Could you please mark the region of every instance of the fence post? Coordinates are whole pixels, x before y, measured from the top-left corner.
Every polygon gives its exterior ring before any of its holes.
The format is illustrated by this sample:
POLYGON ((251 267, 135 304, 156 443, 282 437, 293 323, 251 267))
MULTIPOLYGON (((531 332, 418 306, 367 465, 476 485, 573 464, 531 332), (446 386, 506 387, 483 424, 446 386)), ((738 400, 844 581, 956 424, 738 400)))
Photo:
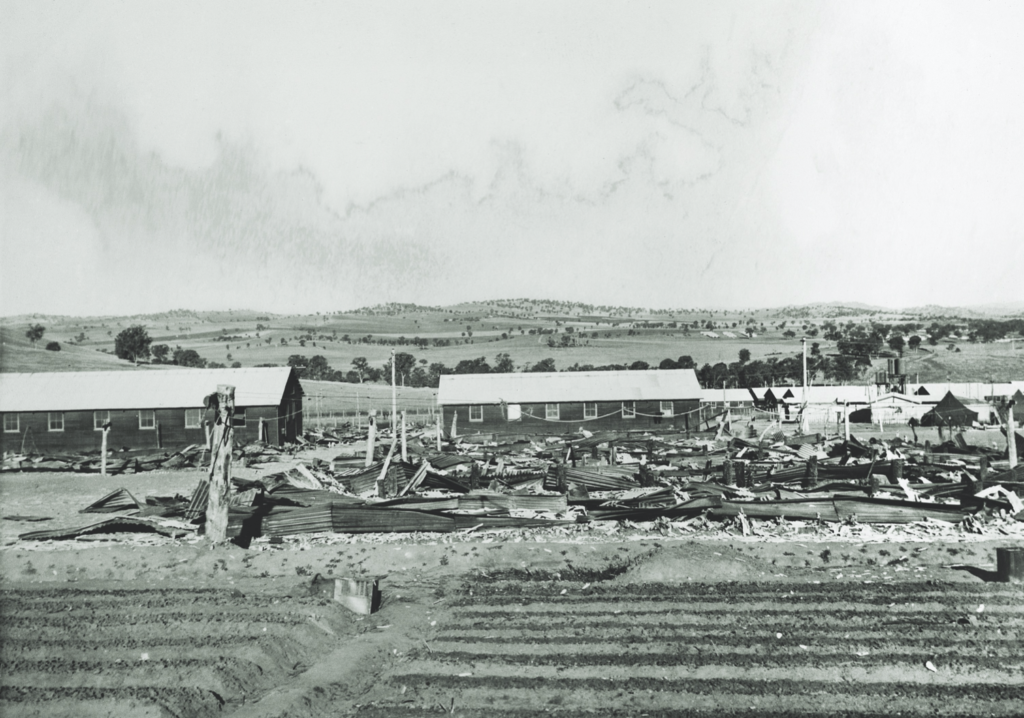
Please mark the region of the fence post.
POLYGON ((1014 401, 1011 400, 1008 404, 1007 413, 1007 441, 1008 457, 1010 469, 1015 468, 1018 462, 1016 442, 1016 432, 1014 416, 1014 401))
POLYGON ((408 461, 407 446, 406 419, 406 412, 404 409, 401 413, 401 459, 404 463, 408 461))
POLYGON ((370 411, 368 418, 368 429, 366 453, 364 466, 369 467, 373 463, 376 428, 374 411, 370 411))
POLYGON ((108 435, 110 428, 110 421, 104 423, 102 427, 101 448, 101 475, 107 475, 107 469, 108 435))

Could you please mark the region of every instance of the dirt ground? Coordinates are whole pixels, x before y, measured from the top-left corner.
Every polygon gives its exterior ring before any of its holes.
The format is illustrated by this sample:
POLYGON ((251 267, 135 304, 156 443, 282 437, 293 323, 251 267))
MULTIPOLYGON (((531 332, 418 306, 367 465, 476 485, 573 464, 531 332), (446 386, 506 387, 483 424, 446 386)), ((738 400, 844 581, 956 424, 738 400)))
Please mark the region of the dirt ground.
POLYGON ((78 541, 23 542, 18 532, 82 524, 103 516, 76 511, 122 485, 136 495, 190 493, 200 474, 191 470, 116 477, 32 474, 0 476, 2 516, 51 517, 48 521, 0 519, 0 668, 0 716, 274 716, 533 715, 545 712, 612 715, 1021 715, 1024 702, 1024 591, 1020 585, 994 583, 995 549, 1017 541, 1007 536, 879 527, 754 536, 719 530, 691 536, 619 526, 479 533, 295 537, 279 544, 257 539, 249 549, 209 546, 201 537, 176 540, 149 534, 97 535, 78 541), (308 591, 313 575, 382 577, 383 607, 372 616, 359 616, 308 591))

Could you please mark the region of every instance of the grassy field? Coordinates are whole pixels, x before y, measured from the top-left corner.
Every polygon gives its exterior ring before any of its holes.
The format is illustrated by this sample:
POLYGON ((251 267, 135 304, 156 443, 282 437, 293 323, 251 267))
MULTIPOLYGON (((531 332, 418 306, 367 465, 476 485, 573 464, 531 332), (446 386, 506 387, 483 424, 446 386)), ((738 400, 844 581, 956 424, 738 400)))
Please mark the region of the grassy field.
MULTIPOLYGON (((115 334, 132 323, 144 323, 154 343, 192 349, 208 360, 229 365, 236 361, 246 366, 270 363, 284 365, 291 355, 324 355, 333 368, 348 372, 355 357, 365 357, 372 366, 383 366, 400 337, 450 340, 451 346, 420 348, 407 345, 398 348, 430 363, 440 362, 452 367, 462 360, 483 356, 492 364, 497 353, 508 353, 518 369, 551 357, 559 370, 577 364, 629 364, 640 359, 656 367, 662 359, 691 355, 698 364, 736 361, 740 348, 749 348, 753 358, 782 353, 799 353, 800 341, 781 337, 782 330, 769 332, 755 339, 706 338, 691 328, 689 336, 677 329, 638 329, 632 337, 627 320, 615 317, 598 322, 556 317, 452 316, 443 312, 418 312, 414 315, 375 316, 355 314, 335 315, 328 318, 304 316, 277 316, 265 321, 234 315, 190 319, 187 323, 142 319, 101 320, 54 318, 37 320, 48 328, 37 352, 23 336, 29 322, 13 322, 2 328, 5 352, 0 365, 4 371, 61 370, 76 366, 84 370, 120 369, 126 365, 104 351, 112 352, 115 334), (529 330, 559 330, 552 338, 559 340, 569 325, 580 338, 579 346, 550 348, 547 343, 548 335, 529 335, 529 330), (42 346, 53 339, 61 343, 62 351, 43 354, 42 346), (70 339, 84 333, 87 338, 78 346, 68 344, 70 339), (368 335, 384 344, 358 342, 368 335), (302 344, 298 337, 308 334, 318 337, 302 344)), ((670 317, 640 317, 637 321, 669 321, 670 317)), ((738 321, 742 318, 715 316, 715 321, 738 321)))
MULTIPOLYGON (((664 359, 690 355, 698 364, 737 361, 740 349, 749 349, 752 359, 799 355, 800 339, 782 336, 789 329, 801 335, 808 322, 820 323, 825 316, 808 318, 803 311, 787 318, 775 310, 753 310, 733 313, 697 311, 656 314, 610 310, 601 315, 594 310, 555 304, 522 302, 516 305, 463 304, 442 309, 396 308, 324 315, 261 315, 255 312, 179 312, 143 317, 27 317, 6 319, 0 327, 0 371, 117 370, 130 366, 113 356, 114 338, 126 326, 143 323, 155 343, 192 349, 211 362, 249 366, 265 364, 285 365, 291 355, 324 356, 332 368, 347 373, 356 357, 365 357, 371 366, 382 367, 389 359, 392 346, 413 355, 424 366, 437 362, 453 367, 461 360, 483 357, 493 365, 499 353, 507 353, 519 370, 551 357, 557 369, 580 365, 630 364, 640 359, 655 367, 664 359), (741 334, 744 326, 753 325, 757 338, 705 338, 692 322, 716 321, 716 332, 729 331, 741 334), (47 327, 44 339, 32 347, 24 335, 31 320, 47 327), (448 341, 450 346, 419 348, 399 341, 416 338, 448 341), (570 326, 578 346, 548 347, 549 336, 559 343, 570 326), (50 341, 59 341, 63 350, 54 353, 43 348, 50 341), (688 332, 667 326, 673 322, 691 325, 688 332), (662 328, 642 328, 643 322, 664 324, 662 328), (372 344, 359 341, 372 336, 372 344)), ((911 381, 1004 381, 1024 377, 1024 342, 1018 342, 1015 353, 1010 343, 974 344, 959 343, 960 352, 948 351, 943 345, 905 354, 911 381)), ((328 394, 350 404, 356 390, 346 389, 328 394)), ((818 338, 822 352, 834 351, 834 345, 818 338)), ((373 393, 358 397, 372 402, 373 393)), ((373 392, 366 383, 358 391, 373 392)))
POLYGON ((1010 343, 999 343, 977 344, 965 343, 957 344, 958 352, 948 350, 943 346, 927 347, 927 351, 906 352, 905 356, 910 380, 924 382, 957 382, 1018 380, 1024 378, 1024 342, 1017 341, 1015 346, 1010 343))

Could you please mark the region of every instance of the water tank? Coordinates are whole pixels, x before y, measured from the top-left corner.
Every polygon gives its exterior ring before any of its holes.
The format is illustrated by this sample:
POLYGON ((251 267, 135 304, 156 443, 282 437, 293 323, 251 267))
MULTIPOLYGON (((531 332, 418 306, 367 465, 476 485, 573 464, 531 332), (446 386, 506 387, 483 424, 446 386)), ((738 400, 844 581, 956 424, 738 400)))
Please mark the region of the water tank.
POLYGON ((904 375, 903 367, 903 363, 902 358, 899 357, 892 360, 894 367, 894 371, 889 372, 896 375, 904 375))

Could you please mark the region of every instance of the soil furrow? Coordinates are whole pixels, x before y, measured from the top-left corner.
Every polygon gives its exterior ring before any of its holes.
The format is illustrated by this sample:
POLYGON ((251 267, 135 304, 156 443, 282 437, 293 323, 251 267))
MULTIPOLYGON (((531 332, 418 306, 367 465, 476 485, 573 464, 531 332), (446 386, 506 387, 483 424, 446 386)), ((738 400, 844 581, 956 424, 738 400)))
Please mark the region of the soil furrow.
MULTIPOLYGON (((531 708, 536 712, 557 711, 560 705, 591 705, 604 715, 604 708, 628 706, 634 715, 652 710, 686 710, 702 716, 704 711, 734 711, 749 715, 781 714, 818 715, 823 701, 841 700, 845 715, 876 714, 889 710, 891 715, 963 715, 965 706, 972 706, 977 716, 982 709, 984 715, 1020 716, 1020 695, 1003 700, 971 690, 951 700, 947 695, 932 695, 923 691, 913 696, 865 694, 845 694, 840 691, 806 692, 778 692, 766 685, 761 692, 737 693, 727 690, 712 694, 660 689, 643 690, 621 684, 601 691, 560 691, 547 686, 540 680, 533 688, 508 688, 497 682, 479 687, 445 688, 432 686, 424 690, 409 691, 405 694, 414 706, 419 705, 422 710, 437 710, 438 706, 449 706, 454 696, 456 713, 462 715, 476 711, 485 712, 495 703, 520 709, 531 708)), ((837 715, 832 709, 825 709, 824 714, 837 715)))
MULTIPOLYGON (((969 671, 936 660, 936 671, 927 670, 925 664, 891 663, 882 665, 850 661, 846 663, 780 666, 774 661, 761 665, 738 666, 731 662, 711 662, 701 665, 668 664, 658 665, 648 661, 617 664, 556 665, 557 676, 568 678, 619 678, 661 675, 663 679, 682 678, 735 678, 737 667, 743 667, 746 678, 773 682, 781 680, 842 681, 878 683, 965 684, 996 684, 1019 687, 1024 686, 1024 675, 1019 666, 1009 667, 975 668, 969 671)), ((456 677, 461 673, 476 676, 489 676, 501 679, 513 675, 535 678, 546 678, 553 675, 552 665, 524 662, 511 674, 509 662, 475 659, 469 661, 442 663, 432 653, 430 659, 413 659, 406 664, 402 673, 420 673, 456 677)), ((391 679, 399 680, 397 674, 391 679)))
POLYGON ((669 598, 698 600, 718 597, 722 600, 769 600, 787 596, 816 600, 885 601, 889 597, 919 600, 935 599, 947 600, 959 597, 968 600, 979 597, 989 599, 1020 598, 1020 589, 958 584, 941 585, 935 582, 849 583, 819 583, 801 584, 797 590, 790 584, 776 584, 772 585, 735 583, 721 584, 685 583, 636 584, 592 583, 576 581, 515 582, 489 582, 481 580, 464 584, 464 590, 473 593, 472 598, 460 598, 460 602, 472 603, 494 598, 543 597, 558 593, 563 589, 575 594, 586 593, 597 598, 611 597, 619 600, 669 598))
MULTIPOLYGON (((757 631, 687 630, 683 629, 673 630, 674 624, 647 624, 648 630, 638 632, 635 627, 594 629, 587 625, 569 628, 545 625, 510 629, 454 629, 436 633, 432 642, 473 643, 483 640, 495 645, 508 643, 549 644, 577 643, 584 644, 617 641, 624 644, 647 643, 654 636, 661 640, 714 642, 719 645, 745 645, 758 638, 783 646, 807 645, 816 641, 834 641, 838 640, 876 642, 891 640, 895 631, 880 632, 876 630, 851 631, 840 629, 819 630, 802 627, 799 634, 784 633, 779 638, 777 627, 770 624, 761 625, 757 631)), ((951 650, 983 649, 990 644, 1019 644, 1018 633, 987 626, 983 629, 963 626, 951 627, 945 631, 918 630, 909 635, 907 631, 899 631, 899 644, 907 646, 925 646, 942 643, 949 645, 951 650), (953 632, 958 629, 971 632, 961 635, 953 632)))
MULTIPOLYGON (((633 654, 608 654, 592 652, 535 654, 524 650, 518 654, 487 655, 464 651, 439 652, 433 650, 432 657, 434 661, 458 664, 466 664, 482 661, 509 666, 514 665, 558 666, 635 666, 638 658, 633 654)), ((812 663, 816 666, 848 666, 865 665, 871 667, 880 665, 895 666, 923 666, 935 657, 932 652, 908 653, 900 655, 872 652, 863 658, 852 654, 834 655, 759 655, 727 653, 728 665, 735 667, 781 666, 799 668, 812 663)), ((701 655, 685 654, 675 651, 642 654, 644 661, 652 667, 664 666, 701 667, 706 664, 705 659, 719 663, 722 657, 710 649, 701 655)), ((1022 672, 1020 679, 1024 682, 1024 660, 1009 661, 1001 657, 973 657, 949 661, 959 671, 1002 670, 1008 673, 1022 672)))
MULTIPOLYGON (((670 615, 646 612, 638 613, 624 611, 617 614, 575 614, 556 612, 540 612, 529 615, 507 615, 501 622, 502 628, 527 630, 549 627, 575 628, 579 626, 588 626, 595 629, 622 628, 627 626, 692 627, 720 626, 738 630, 751 630, 762 631, 767 625, 788 631, 797 628, 820 628, 824 624, 836 632, 861 629, 892 630, 898 628, 902 631, 917 628, 970 625, 965 614, 926 613, 922 614, 870 615, 849 611, 834 611, 828 614, 805 614, 801 613, 719 614, 709 613, 701 615, 683 614, 670 615)), ((987 625, 1017 632, 1024 629, 1024 616, 1005 618, 995 621, 989 618, 987 625)), ((494 626, 498 616, 493 616, 485 620, 472 620, 456 617, 457 624, 466 629, 485 630, 494 626)))
MULTIPOLYGON (((724 615, 806 613, 830 612, 836 609, 836 604, 804 601, 785 604, 770 602, 721 603, 717 602, 648 602, 641 600, 630 602, 616 600, 612 605, 629 605, 630 609, 621 612, 628 615, 641 615, 647 613, 662 614, 676 612, 694 615, 707 614, 724 615)), ((547 596, 544 600, 523 604, 508 601, 506 610, 496 609, 490 605, 469 605, 458 608, 454 614, 459 617, 493 617, 499 614, 508 616, 576 613, 601 615, 608 614, 610 601, 565 601, 547 596)), ((967 611, 974 611, 981 604, 959 605, 936 603, 892 603, 883 606, 844 601, 842 612, 863 615, 916 614, 967 611)), ((1024 604, 1003 605, 984 603, 984 613, 1024 617, 1024 604)))
POLYGON ((197 688, 133 686, 123 687, 40 687, 0 686, 0 714, 8 718, 19 718, 23 716, 46 716, 50 718, 123 715, 140 716, 171 716, 183 718, 187 716, 217 715, 226 702, 215 691, 197 688))
MULTIPOLYGON (((210 623, 231 624, 256 622, 270 624, 296 625, 304 623, 304 619, 295 616, 294 612, 286 613, 252 613, 236 610, 232 611, 150 613, 146 614, 113 614, 83 617, 71 616, 64 614, 48 616, 46 622, 47 627, 66 629, 79 628, 83 625, 124 627, 151 624, 203 624, 210 623)), ((20 628, 38 626, 39 618, 28 616, 4 616, 5 627, 20 628)))
MULTIPOLYGON (((742 644, 724 645, 713 639, 702 641, 700 645, 679 642, 669 643, 660 636, 649 636, 629 646, 629 657, 623 656, 623 641, 579 642, 567 641, 560 644, 528 641, 498 643, 486 641, 476 643, 434 640, 430 642, 431 651, 441 660, 450 655, 475 655, 484 659, 511 656, 539 656, 545 661, 555 661, 560 657, 569 664, 580 657, 615 655, 627 662, 631 656, 661 663, 663 656, 675 656, 680 661, 685 656, 717 659, 724 656, 758 656, 791 661, 803 656, 805 660, 841 660, 896 659, 922 662, 939 657, 950 657, 963 664, 963 646, 927 644, 920 646, 906 646, 899 642, 887 642, 876 639, 838 644, 834 641, 827 645, 777 645, 768 640, 752 644, 753 637, 742 644)), ((982 659, 1024 660, 1024 652, 1019 644, 1005 644, 980 648, 969 661, 973 664, 982 659)))

